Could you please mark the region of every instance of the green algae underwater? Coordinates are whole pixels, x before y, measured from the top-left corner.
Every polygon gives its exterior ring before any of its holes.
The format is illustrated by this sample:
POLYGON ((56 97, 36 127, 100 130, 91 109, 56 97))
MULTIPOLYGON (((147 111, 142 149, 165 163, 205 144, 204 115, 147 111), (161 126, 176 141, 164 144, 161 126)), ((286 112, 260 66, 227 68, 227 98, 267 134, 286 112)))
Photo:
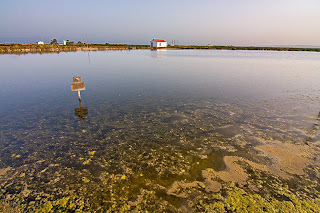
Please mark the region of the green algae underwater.
POLYGON ((319 94, 320 64, 319 53, 197 50, 139 51, 126 51, 90 52, 90 64, 85 52, 17 56, 13 55, 0 55, 0 61, 3 65, 1 90, 0 175, 0 212, 209 212, 320 212, 320 173, 319 94), (70 91, 70 84, 73 76, 81 76, 86 85, 86 90, 82 92, 82 107, 87 107, 87 114, 75 113, 79 106, 77 94, 70 91))

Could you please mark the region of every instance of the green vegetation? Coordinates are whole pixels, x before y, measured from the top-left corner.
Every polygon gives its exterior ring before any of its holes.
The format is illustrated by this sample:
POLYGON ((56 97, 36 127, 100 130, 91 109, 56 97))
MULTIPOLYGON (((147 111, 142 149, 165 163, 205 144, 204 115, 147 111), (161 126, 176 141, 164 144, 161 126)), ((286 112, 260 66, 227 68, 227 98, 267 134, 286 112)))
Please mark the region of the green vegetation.
POLYGON ((260 47, 248 46, 250 47, 242 46, 192 46, 186 46, 182 45, 180 46, 170 46, 167 48, 182 49, 208 49, 227 50, 260 50, 279 51, 307 51, 320 52, 320 48, 302 48, 284 47, 260 47))
POLYGON ((22 212, 22 207, 20 206, 18 206, 12 203, 2 200, 0 200, 0 212, 7 213, 13 213, 22 212))
MULTIPOLYGON (((259 194, 253 193, 249 193, 232 183, 224 185, 224 197, 219 193, 214 193, 199 197, 189 200, 193 207, 198 212, 238 212, 242 213, 255 212, 320 212, 320 198, 312 198, 300 199, 298 196, 287 189, 279 189, 278 193, 287 198, 287 200, 280 200, 268 195, 263 197, 259 194)), ((86 201, 83 200, 75 195, 68 195, 54 201, 48 201, 39 206, 35 206, 28 209, 34 212, 42 213, 53 212, 89 212, 93 206, 88 205, 86 201)), ((114 201, 110 203, 109 208, 98 208, 99 210, 106 209, 112 212, 138 212, 142 210, 151 211, 150 205, 155 205, 156 199, 155 194, 151 194, 144 192, 139 201, 126 203, 127 202, 119 202, 114 201)), ((0 202, 0 212, 6 212, 10 213, 26 211, 25 206, 18 205, 4 201, 0 202)), ((163 205, 158 207, 167 212, 180 212, 167 202, 163 205)), ((199 193, 200 187, 193 187, 188 189, 194 193, 199 193)), ((85 183, 89 182, 88 178, 84 178, 85 183)))
POLYGON ((237 187, 232 183, 227 187, 226 195, 228 196, 224 197, 220 195, 215 195, 216 197, 215 202, 206 202, 205 199, 201 199, 197 205, 197 209, 202 212, 238 212, 242 213, 253 212, 314 212, 320 212, 320 198, 310 199, 300 199, 293 193, 286 189, 285 192, 278 192, 282 195, 286 196, 289 199, 280 201, 270 196, 265 198, 258 194, 249 194, 244 190, 237 187))
POLYGON ((59 45, 56 40, 57 39, 53 39, 50 44, 41 45, 33 44, 14 44, 16 43, 8 44, 0 44, 0 54, 14 53, 14 54, 37 53, 47 53, 54 52, 58 53, 61 52, 84 51, 88 51, 109 50, 120 50, 143 49, 149 49, 149 45, 140 45, 118 44, 88 44, 88 45, 79 41, 79 42, 75 43, 72 41, 68 41, 67 39, 66 45, 59 45))
POLYGON ((67 40, 66 43, 67 46, 73 46, 74 44, 74 42, 72 41, 67 40))
MULTIPOLYGON (((14 44, 16 43, 8 44, 0 44, 0 53, 12 53, 16 54, 27 53, 40 53, 57 52, 80 51, 120 50, 143 49, 155 49, 157 48, 152 48, 148 45, 142 45, 120 44, 112 44, 108 43, 102 44, 87 44, 80 41, 76 43, 72 41, 67 40, 66 45, 59 45, 56 39, 52 39, 50 44, 41 45, 31 44, 14 44)), ((305 51, 320 52, 320 48, 305 48, 283 47, 257 47, 251 46, 247 47, 237 46, 212 46, 180 45, 174 46, 168 46, 167 49, 204 49, 227 50, 257 50, 280 51, 305 51)))
POLYGON ((54 45, 58 45, 57 39, 53 39, 53 41, 52 39, 50 44, 54 45))
POLYGON ((56 52, 60 52, 77 51, 77 46, 67 46, 56 44, 53 43, 55 43, 53 39, 52 41, 53 44, 50 44, 41 45, 33 44, 13 44, 15 43, 9 44, 1 44, 0 47, 0 53, 5 53, 3 54, 10 53, 18 54, 31 53, 41 53, 56 52))

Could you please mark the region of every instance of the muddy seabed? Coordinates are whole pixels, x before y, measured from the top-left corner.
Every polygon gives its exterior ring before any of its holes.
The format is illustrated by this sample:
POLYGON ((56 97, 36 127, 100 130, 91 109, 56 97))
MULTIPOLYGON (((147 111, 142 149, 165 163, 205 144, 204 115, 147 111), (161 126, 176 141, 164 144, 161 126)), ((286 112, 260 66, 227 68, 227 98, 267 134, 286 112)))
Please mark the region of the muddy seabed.
POLYGON ((307 107, 315 101, 301 96, 298 104, 295 98, 260 100, 247 100, 219 98, 175 99, 157 99, 137 97, 126 103, 119 101, 121 96, 90 109, 87 121, 65 116, 69 111, 60 112, 59 117, 54 111, 35 114, 32 110, 21 113, 18 119, 9 114, 1 120, 0 171, 0 187, 1 208, 29 212, 125 212, 129 211, 172 212, 244 212, 248 211, 263 212, 320 212, 320 201, 319 197, 320 185, 320 163, 319 154, 320 148, 318 114, 307 107))

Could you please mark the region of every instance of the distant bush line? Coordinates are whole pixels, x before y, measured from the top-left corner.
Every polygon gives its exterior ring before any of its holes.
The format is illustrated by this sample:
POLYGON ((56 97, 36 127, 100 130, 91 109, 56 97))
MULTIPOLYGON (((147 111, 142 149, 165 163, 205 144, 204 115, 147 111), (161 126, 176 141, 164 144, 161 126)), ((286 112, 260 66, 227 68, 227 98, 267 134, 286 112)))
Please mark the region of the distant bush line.
POLYGON ((39 45, 35 44, 0 44, 0 53, 4 54, 9 53, 19 54, 32 53, 51 53, 67 52, 84 51, 88 51, 111 50, 120 50, 143 49, 149 49, 149 45, 138 45, 116 44, 87 44, 89 45, 83 44, 74 44, 70 42, 70 43, 66 45, 52 44, 39 45))
POLYGON ((303 48, 285 47, 263 47, 245 46, 203 46, 174 46, 168 48, 185 49, 208 49, 227 50, 259 50, 278 51, 305 51, 320 52, 320 48, 303 48))
MULTIPOLYGON (((148 45, 141 45, 119 44, 108 44, 110 43, 102 44, 88 44, 68 42, 67 45, 51 44, 40 45, 34 44, 0 44, 0 53, 4 54, 11 53, 17 54, 34 53, 57 53, 62 52, 85 51, 89 51, 112 50, 121 50, 144 49, 156 49, 151 47, 148 45)), ((251 47, 233 46, 198 46, 194 45, 190 46, 179 46, 168 46, 167 49, 205 49, 228 50, 257 50, 280 51, 305 51, 320 52, 320 48, 304 48, 282 47, 257 47, 249 46, 251 47)))

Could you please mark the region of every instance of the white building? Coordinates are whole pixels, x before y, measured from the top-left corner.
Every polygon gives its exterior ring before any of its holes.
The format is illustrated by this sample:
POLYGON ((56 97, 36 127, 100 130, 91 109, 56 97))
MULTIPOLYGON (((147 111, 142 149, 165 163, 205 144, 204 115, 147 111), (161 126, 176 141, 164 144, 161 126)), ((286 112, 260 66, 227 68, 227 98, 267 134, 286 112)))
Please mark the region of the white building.
POLYGON ((63 45, 66 45, 67 43, 67 41, 65 40, 63 40, 63 45))
POLYGON ((167 42, 164 40, 158 39, 154 39, 150 41, 150 47, 156 47, 158 48, 161 47, 159 48, 163 47, 167 47, 167 42))
POLYGON ((43 41, 39 41, 35 43, 37 43, 37 45, 44 45, 44 42, 43 41))

